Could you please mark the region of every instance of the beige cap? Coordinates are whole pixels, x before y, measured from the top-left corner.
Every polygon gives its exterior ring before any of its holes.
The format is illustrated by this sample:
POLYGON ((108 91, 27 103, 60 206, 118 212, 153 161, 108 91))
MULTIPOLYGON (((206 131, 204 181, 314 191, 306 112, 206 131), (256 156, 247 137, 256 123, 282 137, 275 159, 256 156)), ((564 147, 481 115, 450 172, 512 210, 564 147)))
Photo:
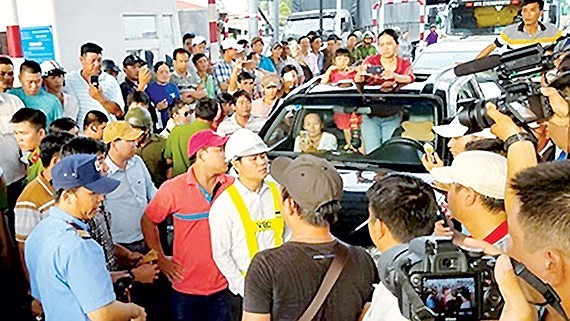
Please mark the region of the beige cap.
POLYGON ((457 155, 450 166, 435 168, 430 172, 434 179, 439 183, 448 184, 456 183, 466 187, 471 188, 479 194, 497 199, 504 199, 507 180, 507 159, 501 155, 491 152, 474 150, 476 151, 466 151, 457 155))
POLYGON ((109 143, 118 139, 127 140, 135 140, 139 138, 143 133, 143 131, 139 129, 133 128, 128 122, 124 121, 116 121, 108 124, 105 128, 103 132, 103 140, 105 143, 109 143))

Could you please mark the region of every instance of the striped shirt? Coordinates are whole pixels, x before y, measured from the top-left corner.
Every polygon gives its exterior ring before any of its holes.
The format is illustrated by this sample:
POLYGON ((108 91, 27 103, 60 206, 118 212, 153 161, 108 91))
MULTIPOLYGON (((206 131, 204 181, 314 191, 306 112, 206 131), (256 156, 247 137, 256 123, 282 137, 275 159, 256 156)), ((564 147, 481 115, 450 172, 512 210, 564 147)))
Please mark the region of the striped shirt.
MULTIPOLYGON (((87 113, 92 110, 97 110, 103 112, 111 120, 116 120, 115 116, 110 114, 103 106, 89 95, 89 83, 81 76, 81 70, 77 70, 69 73, 66 78, 66 82, 65 91, 75 96, 79 103, 79 109, 76 120, 79 128, 82 129, 84 119, 87 113)), ((119 84, 116 79, 104 72, 99 75, 99 86, 102 88, 105 98, 117 104, 121 110, 124 110, 124 102, 119 84)))
POLYGON ((54 205, 53 192, 53 188, 43 175, 43 172, 27 185, 20 196, 17 200, 14 210, 15 216, 15 226, 16 240, 19 242, 24 242, 28 236, 38 223, 48 215, 48 209, 54 205))
POLYGON ((558 29, 555 25, 549 23, 545 24, 538 22, 538 30, 533 36, 525 30, 523 21, 520 23, 510 25, 504 28, 500 35, 499 34, 493 43, 498 47, 506 46, 511 49, 515 49, 539 43, 543 46, 554 44, 558 38, 562 36, 562 31, 558 29))

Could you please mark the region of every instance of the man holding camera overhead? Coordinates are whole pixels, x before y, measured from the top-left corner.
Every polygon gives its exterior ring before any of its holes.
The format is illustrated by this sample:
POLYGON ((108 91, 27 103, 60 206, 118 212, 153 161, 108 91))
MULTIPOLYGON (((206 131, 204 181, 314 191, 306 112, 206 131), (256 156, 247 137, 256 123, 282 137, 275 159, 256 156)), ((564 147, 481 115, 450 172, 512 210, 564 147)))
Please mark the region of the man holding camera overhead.
POLYGON ((505 46, 511 49, 519 48, 538 43, 545 45, 549 45, 555 43, 558 38, 562 36, 562 32, 554 25, 550 23, 543 23, 539 21, 543 13, 544 4, 544 0, 523 0, 521 10, 522 22, 513 24, 506 27, 504 29, 494 42, 489 45, 478 54, 477 58, 486 57, 497 48, 505 46))

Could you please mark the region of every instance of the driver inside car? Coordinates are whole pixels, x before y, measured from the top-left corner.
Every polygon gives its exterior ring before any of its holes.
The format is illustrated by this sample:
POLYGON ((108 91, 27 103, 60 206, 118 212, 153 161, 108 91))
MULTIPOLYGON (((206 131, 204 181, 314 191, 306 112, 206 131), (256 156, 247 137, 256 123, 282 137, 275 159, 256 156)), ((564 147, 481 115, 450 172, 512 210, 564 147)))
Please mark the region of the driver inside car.
POLYGON ((305 115, 303 122, 303 130, 301 130, 299 136, 296 137, 294 147, 294 152, 315 153, 325 151, 333 151, 337 149, 337 140, 334 134, 323 131, 324 125, 320 116, 316 113, 309 113, 305 115))

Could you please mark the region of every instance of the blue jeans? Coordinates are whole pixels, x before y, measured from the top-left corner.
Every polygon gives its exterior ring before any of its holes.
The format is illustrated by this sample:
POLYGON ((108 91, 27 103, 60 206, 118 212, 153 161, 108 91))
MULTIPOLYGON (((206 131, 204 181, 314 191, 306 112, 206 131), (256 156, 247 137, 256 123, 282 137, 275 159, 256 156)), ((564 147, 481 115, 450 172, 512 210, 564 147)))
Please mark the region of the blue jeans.
POLYGON ((207 296, 199 295, 193 295, 181 293, 175 290, 172 290, 171 299, 172 319, 175 321, 230 321, 230 316, 231 294, 227 289, 207 296))
POLYGON ((402 120, 400 114, 387 117, 382 117, 363 115, 362 119, 361 130, 362 139, 364 144, 366 154, 369 154, 373 151, 381 146, 381 144, 390 139, 395 130, 400 126, 402 120))

